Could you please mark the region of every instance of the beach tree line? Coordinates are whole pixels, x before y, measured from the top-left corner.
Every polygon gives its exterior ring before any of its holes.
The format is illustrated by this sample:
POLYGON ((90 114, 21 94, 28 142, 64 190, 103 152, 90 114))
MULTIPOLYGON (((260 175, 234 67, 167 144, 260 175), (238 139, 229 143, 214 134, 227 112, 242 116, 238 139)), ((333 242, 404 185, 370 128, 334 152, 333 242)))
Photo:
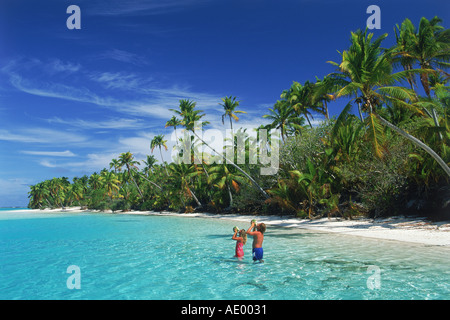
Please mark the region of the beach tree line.
MULTIPOLYGON (((170 210, 182 212, 204 211, 215 212, 238 212, 268 214, 285 214, 311 218, 327 215, 337 215, 351 218, 356 215, 381 216, 402 213, 420 213, 427 216, 450 213, 450 92, 449 88, 450 46, 450 30, 443 27, 441 19, 437 17, 430 20, 422 18, 416 27, 408 18, 394 28, 395 44, 388 48, 383 47, 388 34, 377 37, 365 30, 351 32, 349 48, 339 53, 337 62, 329 61, 330 73, 322 78, 317 77, 303 83, 295 82, 280 93, 280 97, 263 117, 271 122, 257 129, 277 129, 280 135, 279 170, 275 175, 265 176, 259 174, 260 164, 250 164, 248 151, 244 165, 229 160, 211 164, 204 160, 216 155, 225 156, 200 139, 191 140, 191 163, 164 162, 161 151, 168 148, 164 135, 157 135, 150 142, 150 154, 146 159, 137 160, 131 152, 122 153, 100 172, 75 178, 71 181, 64 177, 46 180, 30 187, 29 208, 49 208, 75 206, 101 210, 170 210), (329 105, 343 100, 341 112, 330 118, 329 105), (314 116, 326 119, 318 125, 313 125, 314 116), (198 160, 198 148, 205 150, 198 160)), ((195 101, 184 99, 173 110, 173 117, 165 123, 165 127, 173 127, 177 139, 176 148, 183 144, 182 129, 193 134, 189 137, 199 137, 195 131, 195 123, 208 124, 204 119, 205 113, 198 109, 195 101)), ((240 135, 248 148, 252 142, 250 133, 234 124, 246 113, 235 96, 222 98, 219 108, 223 108, 222 124, 232 131, 232 144, 236 144, 235 136, 240 135)))

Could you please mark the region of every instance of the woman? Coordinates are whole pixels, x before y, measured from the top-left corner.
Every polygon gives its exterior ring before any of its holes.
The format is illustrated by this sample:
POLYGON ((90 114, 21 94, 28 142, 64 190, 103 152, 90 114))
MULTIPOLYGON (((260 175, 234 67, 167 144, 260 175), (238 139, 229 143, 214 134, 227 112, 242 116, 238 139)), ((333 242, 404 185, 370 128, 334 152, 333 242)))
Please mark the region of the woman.
POLYGON ((244 252, 243 247, 245 244, 247 240, 247 235, 245 230, 244 229, 240 230, 236 227, 234 229, 234 234, 232 238, 232 240, 236 240, 235 257, 242 258, 244 257, 244 252), (239 236, 237 236, 237 234, 239 231, 239 236))

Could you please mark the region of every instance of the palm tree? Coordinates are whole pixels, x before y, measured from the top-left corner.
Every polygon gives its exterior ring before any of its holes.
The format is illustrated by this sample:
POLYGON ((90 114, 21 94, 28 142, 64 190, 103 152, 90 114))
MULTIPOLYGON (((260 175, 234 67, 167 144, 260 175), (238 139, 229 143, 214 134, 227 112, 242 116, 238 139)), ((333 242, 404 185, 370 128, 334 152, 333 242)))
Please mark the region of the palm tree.
POLYGON ((233 130, 232 119, 236 121, 240 120, 239 119, 236 115, 236 113, 247 113, 244 111, 236 110, 236 109, 239 105, 240 101, 236 100, 236 97, 231 97, 226 96, 228 97, 222 98, 223 103, 218 103, 223 106, 225 112, 222 116, 222 124, 224 124, 224 120, 227 116, 229 117, 231 132, 232 130, 232 136, 234 136, 233 130))
POLYGON ((134 161, 133 153, 129 152, 125 152, 127 153, 121 153, 119 157, 119 162, 121 167, 126 166, 128 173, 129 176, 132 180, 138 191, 140 195, 142 200, 143 200, 144 197, 132 174, 133 169, 138 169, 136 165, 137 165, 141 164, 137 161, 134 161))
POLYGON ((420 73, 420 80, 427 96, 430 97, 430 88, 429 77, 430 71, 434 70, 450 76, 443 70, 450 67, 450 63, 447 62, 450 60, 450 29, 446 29, 439 25, 442 21, 440 18, 436 17, 430 20, 422 17, 420 21, 418 31, 409 19, 405 19, 400 28, 397 24, 397 30, 395 30, 397 42, 396 51, 396 55, 400 57, 401 64, 407 69, 412 69, 414 63, 418 63, 420 68, 423 72, 420 73))
POLYGON ((104 171, 101 176, 100 179, 102 181, 103 185, 105 188, 107 193, 111 200, 113 199, 113 194, 119 190, 120 180, 119 182, 118 178, 114 172, 104 171))
POLYGON ((60 178, 54 178, 49 181, 49 186, 48 184, 49 191, 55 201, 53 205, 57 205, 63 208, 64 208, 65 192, 65 191, 70 183, 67 177, 64 177, 60 178), (57 200, 59 201, 57 203, 56 200, 57 200))
POLYGON ((335 93, 336 97, 349 97, 360 98, 363 103, 362 108, 368 115, 365 120, 369 129, 368 134, 373 142, 375 153, 380 158, 383 154, 383 135, 382 125, 387 126, 430 154, 439 164, 450 178, 450 168, 440 156, 424 143, 391 123, 382 117, 378 111, 382 104, 390 104, 394 103, 401 107, 409 109, 419 115, 423 114, 420 108, 413 105, 416 100, 416 95, 412 90, 392 85, 397 81, 406 79, 415 70, 410 70, 393 73, 391 62, 392 52, 388 50, 383 52, 380 47, 382 41, 386 38, 387 34, 382 35, 372 42, 373 33, 359 31, 351 33, 351 45, 348 51, 341 53, 342 59, 341 63, 329 62, 339 68, 339 72, 329 75, 341 82, 341 88, 335 93))
POLYGON ((67 195, 68 205, 71 206, 73 202, 73 201, 77 201, 79 205, 81 200, 84 198, 84 190, 83 185, 79 182, 75 182, 67 187, 67 195))
MULTIPOLYGON (((329 150, 329 157, 336 160, 341 160, 349 162, 352 159, 356 160, 358 156, 358 148, 359 146, 357 142, 361 139, 361 133, 363 130, 364 125, 362 122, 358 121, 356 116, 349 113, 345 109, 340 115, 332 130, 330 139, 326 142, 330 144, 331 150, 329 150)), ((352 107, 349 103, 348 108, 352 107)))
POLYGON ((287 133, 293 129, 301 131, 302 122, 302 118, 296 115, 292 106, 290 106, 289 102, 285 100, 281 100, 276 102, 273 108, 269 108, 270 114, 262 116, 265 118, 271 120, 270 128, 275 128, 280 130, 283 143, 285 142, 285 138, 287 138, 287 133))
POLYGON ((283 211, 286 210, 289 212, 294 212, 298 215, 299 211, 298 194, 297 190, 298 186, 296 184, 297 182, 293 179, 283 179, 278 182, 276 186, 267 191, 273 196, 267 200, 268 203, 275 204, 279 206, 283 211))
POLYGON ((164 147, 167 152, 168 148, 166 144, 167 140, 164 140, 164 135, 156 135, 151 141, 151 145, 150 145, 152 153, 154 149, 154 148, 159 147, 161 159, 161 162, 165 169, 167 174, 168 174, 166 166, 165 166, 162 154, 162 150, 161 147, 164 147))
MULTIPOLYGON (((429 20, 422 16, 419 25, 418 31, 409 19, 405 19, 399 28, 398 24, 395 31, 397 43, 394 52, 394 63, 399 61, 405 70, 412 70, 417 62, 421 71, 420 76, 420 80, 423 88, 428 98, 431 98, 430 74, 435 74, 439 72, 449 77, 450 75, 443 70, 450 68, 450 29, 445 29, 439 25, 442 21, 439 17, 435 17, 429 20)), ((435 127, 439 127, 439 120, 435 110, 432 106, 430 111, 426 108, 423 110, 433 119, 435 127)), ((415 80, 412 75, 407 79, 412 89, 415 84, 415 80)), ((441 140, 443 135, 439 135, 441 140)))
POLYGON ((28 196, 30 199, 29 207, 34 208, 42 208, 43 203, 44 199, 46 201, 48 206, 52 206, 51 205, 48 198, 50 194, 50 192, 45 182, 40 182, 35 185, 31 185, 30 187, 30 191, 28 192, 28 196))
POLYGON ((74 177, 73 180, 73 184, 79 184, 82 188, 84 193, 86 192, 88 188, 88 184, 89 178, 87 175, 85 175, 81 177, 74 177))
POLYGON ((215 186, 222 190, 226 187, 227 189, 230 200, 228 209, 231 209, 233 205, 233 199, 231 191, 231 187, 235 192, 239 192, 240 188, 240 184, 244 184, 246 181, 244 177, 238 174, 231 171, 227 164, 220 164, 215 166, 210 167, 209 174, 209 182, 215 186))
MULTIPOLYGON (((414 41, 416 31, 414 26, 409 19, 405 19, 400 26, 396 25, 397 29, 398 30, 394 29, 395 34, 396 38, 396 47, 395 52, 393 55, 393 61, 394 65, 400 63, 404 70, 412 70, 415 62, 413 57, 408 53, 409 49, 414 41)), ((407 80, 409 84, 411 89, 415 90, 414 89, 417 85, 413 74, 407 76, 407 80)))
MULTIPOLYGON (((137 172, 142 178, 154 186, 155 186, 160 190, 162 190, 162 187, 157 184, 149 179, 150 177, 150 173, 152 173, 157 167, 157 165, 155 165, 157 161, 154 155, 147 155, 147 159, 142 161, 145 165, 145 166, 142 171, 142 174, 141 172, 137 172)), ((160 173, 158 177, 161 177, 160 173)))
POLYGON ((184 195, 188 197, 192 197, 199 207, 203 207, 195 194, 191 185, 192 178, 198 175, 199 173, 194 165, 190 165, 183 163, 178 164, 172 163, 167 167, 171 173, 169 176, 169 180, 171 180, 173 184, 178 186, 180 190, 180 198, 184 195))
POLYGON ((121 168, 119 160, 115 159, 112 159, 109 165, 111 170, 113 167, 116 174, 118 170, 120 173, 121 168))
MULTIPOLYGON (((188 99, 182 99, 179 101, 179 105, 178 109, 169 109, 177 114, 182 117, 181 121, 181 125, 190 130, 190 128, 186 126, 193 126, 193 122, 191 125, 189 117, 194 111, 196 106, 196 102, 193 101, 188 99)), ((196 109, 197 113, 202 112, 201 110, 197 110, 196 109)))
POLYGON ((166 122, 165 128, 170 127, 174 127, 175 134, 176 140, 176 144, 178 144, 177 128, 177 127, 181 126, 181 120, 179 120, 176 116, 172 116, 172 118, 166 122))
POLYGON ((312 101, 322 103, 322 112, 325 116, 328 121, 329 118, 328 103, 336 98, 331 93, 336 85, 332 78, 326 76, 322 79, 316 77, 316 82, 313 87, 312 97, 312 101))
POLYGON ((312 161, 308 157, 306 163, 306 168, 305 172, 301 172, 297 170, 290 171, 292 177, 298 178, 297 182, 300 188, 304 194, 307 198, 307 203, 303 206, 308 208, 308 215, 310 220, 314 212, 317 202, 323 199, 322 195, 324 189, 330 189, 330 183, 332 180, 322 167, 315 167, 312 161))
POLYGON ((313 128, 309 118, 313 114, 308 110, 312 110, 320 113, 324 113, 318 101, 314 100, 313 89, 314 84, 308 81, 305 82, 304 85, 294 81, 292 85, 289 90, 284 90, 282 94, 281 93, 281 98, 287 100, 292 107, 298 115, 304 115, 310 127, 313 128))
POLYGON ((89 178, 89 183, 90 187, 94 190, 96 190, 102 187, 102 182, 100 178, 101 177, 98 173, 94 172, 89 178))
MULTIPOLYGON (((187 130, 191 132, 203 143, 207 146, 215 153, 222 157, 225 161, 233 166, 248 178, 256 189, 263 194, 266 199, 269 198, 268 194, 257 184, 255 180, 242 169, 224 156, 223 153, 220 153, 206 143, 195 131, 195 125, 198 124, 205 115, 202 110, 195 110, 196 103, 192 101, 188 100, 180 100, 179 110, 170 109, 183 117, 182 124, 185 128, 187 130)), ((201 122, 202 128, 210 122, 206 121, 201 122)))
POLYGON ((155 164, 157 160, 156 159, 154 156, 155 155, 147 155, 147 159, 142 161, 145 165, 145 166, 142 171, 143 171, 144 174, 149 175, 152 171, 155 164))

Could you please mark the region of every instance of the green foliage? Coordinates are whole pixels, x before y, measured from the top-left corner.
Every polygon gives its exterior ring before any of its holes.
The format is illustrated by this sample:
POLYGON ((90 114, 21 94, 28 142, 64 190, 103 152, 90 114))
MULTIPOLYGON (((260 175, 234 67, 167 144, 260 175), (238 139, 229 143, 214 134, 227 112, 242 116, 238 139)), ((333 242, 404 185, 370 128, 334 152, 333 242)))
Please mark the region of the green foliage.
MULTIPOLYGON (((242 135, 246 144, 245 165, 217 163, 211 164, 195 159, 193 150, 207 144, 203 141, 187 151, 192 164, 162 162, 162 148, 168 149, 163 135, 157 135, 150 142, 151 151, 160 149, 161 165, 153 155, 142 161, 143 169, 130 151, 123 153, 99 173, 72 179, 72 183, 65 177, 46 180, 29 187, 29 208, 54 208, 79 205, 90 209, 120 211, 135 210, 171 210, 181 212, 204 210, 219 212, 227 211, 268 214, 289 214, 304 218, 339 215, 349 219, 361 214, 374 217, 412 212, 449 212, 450 176, 447 169, 450 162, 450 94, 448 73, 450 54, 450 31, 441 26, 441 20, 436 17, 430 20, 422 18, 417 29, 408 18, 395 28, 396 45, 385 50, 381 46, 387 35, 376 38, 366 30, 351 33, 350 46, 340 54, 341 62, 331 62, 336 68, 335 72, 315 81, 295 82, 280 94, 280 99, 262 117, 271 121, 264 129, 279 129, 282 141, 279 157, 280 167, 275 176, 260 176, 260 165, 250 164, 249 135, 242 128, 232 132, 234 136, 242 135), (329 119, 328 104, 342 98, 349 99, 336 118, 329 119), (318 114, 325 116, 327 120, 314 127, 309 119, 318 114), (419 94, 418 82, 426 95, 419 94)), ((197 109, 195 101, 182 99, 177 109, 171 109, 176 115, 166 122, 165 127, 181 128, 195 135, 195 124, 207 125, 203 111, 197 109)), ((239 102, 235 96, 222 98, 222 123, 229 119, 230 129, 243 111, 237 110, 239 102)), ((178 149, 186 141, 177 137, 178 149)), ((203 152, 204 159, 216 155, 203 152)), ((234 153, 231 160, 237 161, 234 153)))

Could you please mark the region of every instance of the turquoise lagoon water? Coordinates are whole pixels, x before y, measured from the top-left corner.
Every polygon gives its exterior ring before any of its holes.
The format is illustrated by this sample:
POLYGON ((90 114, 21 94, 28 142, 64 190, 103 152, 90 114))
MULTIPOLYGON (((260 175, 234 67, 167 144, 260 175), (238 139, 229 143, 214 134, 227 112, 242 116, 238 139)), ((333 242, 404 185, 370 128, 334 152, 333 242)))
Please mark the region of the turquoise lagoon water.
POLYGON ((233 226, 248 227, 243 222, 206 218, 161 216, 140 216, 87 213, 78 214, 66 213, 0 212, 0 299, 205 299, 225 299, 236 300, 269 299, 450 299, 449 247, 414 245, 403 243, 269 226, 264 243, 264 263, 253 263, 251 259, 251 238, 244 247, 245 257, 241 261, 233 257, 235 241, 231 240, 233 226), (68 289, 67 280, 75 275, 69 266, 78 266, 80 289, 68 289))

